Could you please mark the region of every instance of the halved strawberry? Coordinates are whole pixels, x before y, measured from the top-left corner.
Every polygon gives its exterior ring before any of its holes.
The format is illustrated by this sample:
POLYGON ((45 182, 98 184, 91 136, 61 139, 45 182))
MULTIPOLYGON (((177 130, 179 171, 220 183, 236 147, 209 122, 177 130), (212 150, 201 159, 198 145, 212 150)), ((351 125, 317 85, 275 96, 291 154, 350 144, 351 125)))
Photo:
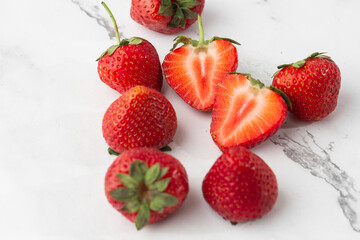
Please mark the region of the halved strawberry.
POLYGON ((179 36, 175 39, 175 43, 170 53, 166 55, 162 65, 165 77, 167 82, 184 101, 194 108, 203 111, 211 110, 213 106, 215 93, 215 87, 219 81, 226 73, 236 71, 238 60, 236 47, 231 43, 240 44, 235 41, 225 38, 214 37, 210 40, 204 41, 204 34, 200 14, 198 17, 200 36, 200 40, 196 41, 184 36, 179 36), (174 49, 180 43, 186 44, 180 48, 174 49))
POLYGON ((215 142, 222 151, 234 146, 243 146, 249 148, 253 147, 264 141, 276 132, 284 122, 287 114, 287 106, 284 99, 290 104, 285 94, 273 87, 266 87, 258 80, 254 79, 248 74, 231 73, 227 75, 219 84, 216 89, 216 93, 214 106, 212 114, 212 119, 210 132, 215 142))

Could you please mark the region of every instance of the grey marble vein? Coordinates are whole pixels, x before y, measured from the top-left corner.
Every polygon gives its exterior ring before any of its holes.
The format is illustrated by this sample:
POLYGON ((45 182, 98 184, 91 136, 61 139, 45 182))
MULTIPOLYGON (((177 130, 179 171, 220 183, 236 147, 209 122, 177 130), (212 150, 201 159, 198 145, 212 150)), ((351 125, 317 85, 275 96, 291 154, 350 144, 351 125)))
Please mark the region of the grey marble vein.
POLYGON ((346 172, 339 168, 336 164, 332 162, 331 157, 328 151, 332 151, 334 143, 330 141, 328 148, 323 148, 315 141, 315 137, 309 132, 302 133, 296 132, 300 135, 300 140, 287 134, 286 130, 281 130, 270 139, 273 143, 282 147, 286 156, 306 169, 310 170, 310 173, 315 176, 323 179, 339 192, 338 202, 345 216, 349 221, 352 227, 355 231, 360 232, 360 192, 354 188, 353 180, 351 178, 346 172))
MULTIPOLYGON (((105 28, 108 33, 110 39, 114 39, 116 36, 114 28, 111 22, 110 23, 110 18, 107 14, 105 10, 101 9, 101 1, 97 1, 92 3, 92 1, 86 0, 70 0, 74 3, 88 16, 91 18, 94 18, 99 25, 105 28)), ((119 33, 120 37, 123 35, 120 31, 119 33)))

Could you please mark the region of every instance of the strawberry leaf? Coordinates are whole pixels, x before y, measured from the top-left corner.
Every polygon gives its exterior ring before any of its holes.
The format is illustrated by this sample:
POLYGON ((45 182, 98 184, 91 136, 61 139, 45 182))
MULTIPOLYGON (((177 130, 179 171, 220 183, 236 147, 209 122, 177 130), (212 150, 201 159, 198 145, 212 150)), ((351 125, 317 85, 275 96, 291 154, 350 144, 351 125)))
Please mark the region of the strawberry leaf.
POLYGON ((233 39, 220 37, 214 36, 213 38, 208 41, 208 43, 211 43, 212 42, 220 39, 225 40, 229 42, 234 44, 241 45, 240 43, 234 40, 233 39))
POLYGON ((134 212, 138 211, 141 205, 138 199, 134 199, 133 201, 129 201, 124 204, 124 205, 121 209, 121 211, 134 212))
POLYGON ((118 201, 127 201, 133 199, 133 198, 138 196, 139 194, 137 189, 127 188, 119 187, 121 188, 117 188, 109 192, 112 198, 118 201))
POLYGON ((180 27, 184 28, 186 23, 186 19, 193 19, 197 17, 197 13, 189 9, 195 7, 201 3, 196 0, 178 0, 174 1, 168 0, 162 0, 159 9, 158 14, 169 17, 172 16, 171 20, 168 26, 170 28, 175 28, 180 27))
POLYGON ((159 163, 157 163, 152 166, 148 170, 145 175, 144 177, 144 181, 146 186, 149 186, 159 178, 160 172, 160 167, 159 163))
POLYGON ((156 198, 154 198, 152 202, 151 200, 150 207, 150 209, 154 211, 161 212, 162 212, 164 207, 162 201, 160 201, 156 198))
MULTIPOLYGON (((281 69, 290 66, 292 66, 296 68, 300 68, 305 65, 306 61, 312 58, 318 57, 323 58, 331 58, 328 56, 324 55, 322 55, 326 53, 324 52, 314 52, 316 53, 312 53, 311 55, 304 59, 296 62, 295 63, 285 64, 283 64, 276 67, 279 69, 281 69)), ((273 77, 277 75, 276 74, 280 71, 278 71, 274 73, 273 77)))
POLYGON ((167 8, 160 14, 163 16, 169 16, 167 17, 173 16, 175 12, 175 8, 172 6, 171 6, 167 8))
POLYGON ((177 198, 169 194, 165 193, 158 193, 153 199, 150 204, 150 209, 154 211, 162 211, 164 207, 174 206, 174 205, 178 204, 178 202, 177 198))
POLYGON ((158 199, 155 201, 159 201, 163 204, 164 208, 166 206, 173 206, 177 204, 178 204, 178 199, 175 197, 167 193, 158 193, 160 194, 156 195, 154 199, 158 199))
POLYGON ((170 146, 167 145, 167 146, 160 148, 159 150, 163 152, 170 151, 172 150, 170 146))
POLYGON ((198 13, 193 11, 189 9, 182 9, 184 16, 186 19, 192 19, 197 17, 198 13))
POLYGON ((171 178, 167 178, 162 180, 157 181, 151 185, 149 187, 150 190, 154 190, 159 192, 163 192, 167 187, 169 183, 171 180, 171 178))
POLYGON ((144 39, 142 39, 137 37, 133 37, 129 39, 125 39, 121 40, 119 44, 110 46, 106 51, 102 53, 102 55, 95 61, 98 61, 104 56, 107 54, 110 56, 120 47, 128 45, 138 45, 142 43, 144 39))
POLYGON ((174 43, 172 48, 169 50, 172 51, 181 43, 185 45, 190 44, 194 45, 196 41, 191 39, 191 38, 181 35, 177 37, 174 40, 175 43, 174 43))
POLYGON ((143 39, 135 37, 131 37, 133 38, 128 39, 128 45, 138 45, 142 43, 143 41, 143 39))
POLYGON ((108 153, 111 155, 116 155, 117 156, 121 154, 113 150, 109 147, 108 149, 108 153))
POLYGON ((139 183, 139 182, 134 179, 130 176, 130 175, 121 173, 117 175, 119 180, 125 187, 130 188, 134 188, 138 187, 139 183))
POLYGON ((292 64, 292 66, 297 67, 295 68, 299 68, 303 66, 304 66, 304 65, 306 62, 305 58, 304 60, 301 60, 292 64))
POLYGON ((135 223, 137 230, 139 230, 145 226, 147 224, 150 217, 150 209, 148 204, 146 202, 139 207, 139 211, 136 217, 135 223))
POLYGON ((163 16, 172 16, 174 14, 174 10, 171 0, 162 0, 161 4, 159 8, 158 14, 159 14, 163 16))
POLYGON ((145 162, 138 160, 137 161, 141 162, 139 165, 140 168, 143 174, 144 176, 145 174, 148 170, 148 166, 145 162))
POLYGON ((146 163, 142 161, 137 160, 132 164, 131 165, 129 171, 129 175, 138 183, 140 183, 142 180, 143 182, 144 175, 148 168, 146 163), (144 165, 146 166, 143 166, 144 165))
POLYGON ((96 61, 98 61, 104 56, 107 54, 110 56, 111 55, 112 55, 119 46, 120 45, 113 45, 111 46, 104 52, 100 55, 101 56, 97 58, 96 61))
POLYGON ((181 8, 192 8, 200 4, 201 3, 196 0, 177 0, 178 4, 181 8))
POLYGON ((180 27, 184 28, 185 26, 186 20, 184 16, 184 14, 181 8, 177 5, 175 6, 177 6, 174 14, 171 21, 170 22, 168 26, 170 28, 175 28, 180 27))
POLYGON ((169 168, 167 167, 162 168, 160 170, 160 174, 158 178, 159 179, 163 177, 167 172, 169 168))
POLYGON ((161 3, 159 11, 159 13, 162 9, 167 8, 172 6, 172 1, 170 0, 161 0, 161 3))

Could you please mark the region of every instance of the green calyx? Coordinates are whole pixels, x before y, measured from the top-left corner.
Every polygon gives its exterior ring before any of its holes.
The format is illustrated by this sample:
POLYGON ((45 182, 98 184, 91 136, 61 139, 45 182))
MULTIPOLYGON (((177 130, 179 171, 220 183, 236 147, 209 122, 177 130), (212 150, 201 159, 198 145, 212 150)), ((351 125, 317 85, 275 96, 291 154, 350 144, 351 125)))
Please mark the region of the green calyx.
POLYGON ((110 16, 112 20, 116 34, 117 44, 115 45, 110 46, 106 51, 102 53, 100 57, 95 60, 98 61, 106 54, 107 54, 110 56, 114 53, 116 49, 122 46, 131 45, 138 45, 142 43, 144 39, 137 37, 133 37, 129 39, 124 39, 120 41, 120 35, 119 37, 118 27, 115 19, 112 13, 105 3, 104 2, 100 3, 102 4, 110 16))
POLYGON ((108 153, 111 155, 115 155, 116 156, 120 155, 120 153, 115 151, 109 147, 108 149, 108 153))
POLYGON ((219 37, 215 36, 209 40, 204 40, 204 32, 203 28, 202 19, 200 15, 198 15, 198 20, 199 32, 200 38, 199 36, 199 41, 191 39, 191 38, 181 35, 177 37, 173 40, 174 42, 173 47, 169 50, 172 51, 180 44, 188 45, 189 44, 193 46, 194 47, 201 47, 206 46, 212 42, 217 40, 222 39, 230 42, 234 44, 241 45, 241 44, 236 41, 229 38, 227 38, 219 37))
POLYGON ((168 172, 168 167, 160 168, 159 162, 149 168, 145 162, 140 160, 135 160, 130 164, 129 174, 125 174, 121 173, 117 175, 119 180, 124 186, 113 190, 109 192, 112 198, 118 201, 125 203, 120 211, 138 212, 135 221, 136 228, 139 230, 145 226, 148 222, 152 211, 162 212, 164 208, 178 204, 178 199, 170 194, 164 192, 172 178, 161 179, 168 172))
POLYGON ((168 0, 162 0, 161 3, 158 13, 159 14, 163 16, 172 16, 172 18, 168 26, 170 28, 175 28, 180 27, 184 28, 186 23, 186 19, 193 19, 197 17, 197 13, 191 10, 190 9, 200 4, 201 3, 196 0, 178 0, 174 1, 168 0))
MULTIPOLYGON (((251 86, 261 89, 264 88, 265 86, 261 81, 252 77, 251 74, 245 73, 241 73, 231 72, 227 74, 240 74, 246 77, 250 82, 251 86)), ((292 109, 292 105, 290 100, 286 94, 284 92, 272 85, 268 86, 270 87, 266 87, 267 88, 275 92, 281 96, 284 100, 287 106, 290 110, 292 109)))
MULTIPOLYGON (((306 62, 308 60, 312 58, 318 57, 319 58, 330 58, 330 57, 323 54, 326 52, 316 52, 312 54, 306 58, 302 60, 298 61, 294 63, 286 64, 284 64, 280 65, 276 68, 281 69, 288 66, 292 66, 297 68, 301 68, 306 62)), ((274 75, 276 75, 275 73, 274 75)))

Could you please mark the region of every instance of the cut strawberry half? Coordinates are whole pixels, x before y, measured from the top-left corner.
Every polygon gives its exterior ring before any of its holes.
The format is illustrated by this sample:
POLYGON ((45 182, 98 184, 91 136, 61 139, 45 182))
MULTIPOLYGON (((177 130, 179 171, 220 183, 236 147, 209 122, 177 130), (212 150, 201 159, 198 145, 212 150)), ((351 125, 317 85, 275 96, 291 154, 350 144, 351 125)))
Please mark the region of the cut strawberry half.
POLYGON ((236 70, 238 62, 237 52, 236 47, 231 43, 240 44, 228 38, 213 37, 211 40, 204 41, 204 36, 202 24, 200 15, 198 16, 200 39, 199 41, 193 40, 184 36, 180 36, 175 39, 175 43, 170 53, 166 55, 162 65, 165 77, 170 87, 174 89, 177 94, 187 103, 194 108, 203 111, 211 110, 213 106, 215 93, 215 88, 220 79, 224 77, 226 73, 232 72, 236 70), (176 46, 181 43, 186 44, 176 49, 176 46))
POLYGON ((277 89, 273 87, 266 87, 258 80, 254 79, 248 74, 231 73, 227 75, 219 84, 216 89, 216 93, 214 106, 212 114, 211 131, 212 138, 221 150, 224 150, 234 146, 243 146, 249 148, 253 147, 263 142, 275 133, 281 126, 284 122, 287 114, 287 103, 290 104, 286 96, 277 89))

